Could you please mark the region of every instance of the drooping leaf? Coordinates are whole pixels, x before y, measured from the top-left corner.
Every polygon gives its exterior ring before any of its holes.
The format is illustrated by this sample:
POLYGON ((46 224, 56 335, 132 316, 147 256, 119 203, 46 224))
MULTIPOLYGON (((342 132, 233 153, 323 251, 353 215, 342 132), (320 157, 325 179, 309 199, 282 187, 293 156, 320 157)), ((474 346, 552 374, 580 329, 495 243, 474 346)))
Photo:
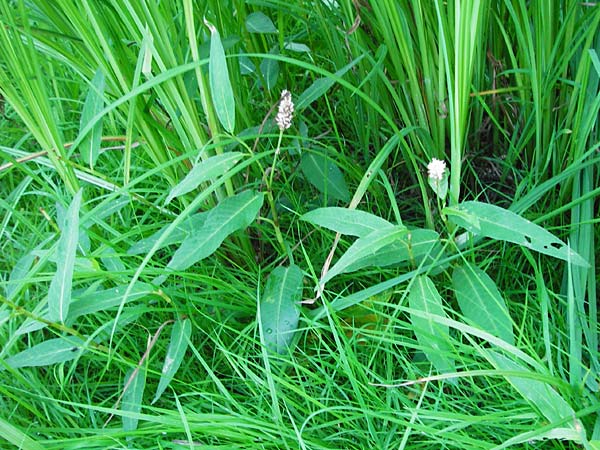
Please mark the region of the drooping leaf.
POLYGON ((12 356, 5 360, 6 364, 13 368, 46 366, 71 360, 79 356, 82 352, 85 344, 83 340, 74 336, 55 338, 47 340, 12 356))
POLYGON ((486 357, 495 368, 501 371, 512 372, 521 372, 526 376, 522 377, 515 375, 504 375, 507 380, 519 393, 524 398, 536 408, 548 422, 553 423, 568 419, 562 426, 567 430, 578 430, 578 436, 570 433, 564 433, 558 436, 554 434, 553 438, 579 440, 581 439, 581 433, 585 433, 585 429, 579 420, 575 418, 575 411, 554 388, 545 382, 535 379, 535 373, 517 363, 503 355, 488 349, 486 353, 486 357), (580 439, 573 439, 577 436, 580 439))
POLYGON ((364 211, 353 209, 337 207, 326 207, 324 208, 318 208, 303 215, 301 219, 342 234, 363 237, 371 232, 393 226, 390 222, 378 216, 364 211))
MULTIPOLYGON (((96 115, 102 111, 104 107, 104 97, 105 81, 104 74, 99 68, 95 74, 85 100, 80 122, 80 130, 84 129, 96 115)), ((79 151, 84 162, 93 168, 100 151, 101 139, 102 135, 103 119, 101 118, 95 124, 89 133, 84 137, 79 145, 79 151)))
POLYGON ((411 320, 417 340, 428 359, 441 374, 455 371, 455 362, 452 356, 453 351, 450 341, 449 326, 438 323, 432 316, 447 317, 442 304, 442 299, 432 281, 425 275, 417 277, 411 286, 408 298, 410 308, 429 317, 410 313, 411 320))
MULTIPOLYGON (((164 241, 159 248, 163 248, 170 245, 181 242, 187 238, 191 233, 203 226, 208 216, 208 212, 201 212, 193 215, 187 218, 175 228, 175 229, 164 241)), ((152 235, 137 242, 128 249, 127 253, 130 255, 135 255, 145 253, 147 253, 161 237, 164 232, 171 224, 167 224, 152 235)))
POLYGON ((278 31, 270 18, 260 11, 252 13, 247 16, 245 25, 248 32, 253 33, 260 33, 264 34, 269 33, 277 33, 278 31))
POLYGON ((173 326, 167 351, 162 369, 161 376, 152 404, 156 402, 170 383, 179 368, 187 350, 189 340, 191 333, 191 322, 189 319, 177 320, 173 326))
POLYGON ((569 248, 566 244, 543 228, 510 211, 494 205, 473 201, 466 201, 455 207, 450 207, 443 209, 451 221, 473 233, 499 240, 515 243, 544 254, 566 261, 570 259, 573 264, 589 268, 589 263, 578 254, 569 248))
POLYGON ((56 252, 57 259, 60 263, 57 264, 57 269, 52 279, 48 293, 48 300, 49 316, 51 320, 56 321, 65 322, 71 301, 72 280, 79 235, 79 212, 82 196, 82 190, 79 190, 73 199, 68 209, 64 222, 56 252))
MULTIPOLYGON (((324 77, 316 79, 300 96, 299 96, 294 108, 299 112, 326 93, 328 89, 332 87, 336 80, 330 77, 324 77)), ((348 71, 354 67, 365 55, 361 55, 339 70, 335 72, 336 77, 341 77, 348 71)))
POLYGON ((322 193, 328 198, 345 202, 350 201, 350 194, 342 173, 336 164, 328 158, 318 153, 305 153, 301 158, 300 168, 305 178, 322 193))
POLYGON ((211 39, 209 63, 209 82, 211 90, 212 99, 216 114, 223 128, 229 133, 233 133, 235 126, 235 101, 224 50, 222 42, 218 30, 211 24, 205 21, 211 32, 211 39))
POLYGON ((224 175, 240 161, 244 155, 238 152, 229 152, 213 156, 201 162, 192 168, 192 169, 180 183, 173 187, 166 200, 165 204, 169 203, 174 198, 183 195, 195 189, 202 183, 206 181, 211 181, 219 177, 224 175))
POLYGON ((211 255, 221 244, 225 238, 236 231, 243 229, 250 225, 257 215, 263 203, 264 193, 255 193, 251 191, 245 191, 234 196, 225 199, 208 212, 205 222, 202 226, 194 230, 185 239, 168 264, 168 268, 175 270, 182 270, 211 255))
POLYGON ((298 305, 302 298, 303 273, 297 266, 293 265, 286 267, 277 267, 269 276, 260 301, 260 319, 263 332, 265 345, 271 350, 280 353, 284 353, 288 350, 294 334, 297 328, 299 317, 298 305))
POLYGON ((505 301, 492 279, 487 274, 477 267, 469 264, 465 264, 454 269, 452 280, 456 296, 461 310, 465 317, 478 327, 501 339, 514 346, 514 337, 512 323, 505 301))
MULTIPOLYGON (((126 374, 124 380, 124 388, 126 390, 123 396, 121 408, 122 412, 128 412, 136 414, 139 414, 141 410, 142 402, 146 381, 146 371, 145 367, 140 367, 138 371, 134 375, 134 369, 130 369, 126 374), (133 374, 133 380, 131 378, 133 374)), ((126 432, 134 431, 137 429, 138 421, 138 417, 131 417, 127 415, 123 415, 122 419, 123 425, 123 430, 126 432)))

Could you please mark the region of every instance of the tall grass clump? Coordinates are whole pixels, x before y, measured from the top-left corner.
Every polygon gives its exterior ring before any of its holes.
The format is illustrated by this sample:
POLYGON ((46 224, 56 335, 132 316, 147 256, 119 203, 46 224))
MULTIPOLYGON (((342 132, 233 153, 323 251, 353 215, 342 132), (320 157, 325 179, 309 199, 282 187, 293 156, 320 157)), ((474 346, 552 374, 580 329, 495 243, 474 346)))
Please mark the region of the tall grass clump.
POLYGON ((600 448, 600 427, 597 283, 599 164, 600 61, 598 57, 600 9, 594 2, 362 1, 79 1, 11 0, 0 4, 0 396, 0 447, 36 449, 183 448, 449 448, 600 448))

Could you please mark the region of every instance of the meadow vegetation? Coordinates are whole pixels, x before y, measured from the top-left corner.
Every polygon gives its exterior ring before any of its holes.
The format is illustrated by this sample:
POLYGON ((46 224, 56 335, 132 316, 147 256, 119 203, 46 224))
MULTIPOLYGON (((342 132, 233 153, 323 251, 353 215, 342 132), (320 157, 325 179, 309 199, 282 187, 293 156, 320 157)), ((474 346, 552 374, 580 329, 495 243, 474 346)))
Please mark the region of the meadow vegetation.
POLYGON ((600 425, 597 267, 600 140, 600 6, 595 2, 562 1, 234 0, 4 0, 0 6, 0 445, 8 449, 405 449, 600 448, 600 425))

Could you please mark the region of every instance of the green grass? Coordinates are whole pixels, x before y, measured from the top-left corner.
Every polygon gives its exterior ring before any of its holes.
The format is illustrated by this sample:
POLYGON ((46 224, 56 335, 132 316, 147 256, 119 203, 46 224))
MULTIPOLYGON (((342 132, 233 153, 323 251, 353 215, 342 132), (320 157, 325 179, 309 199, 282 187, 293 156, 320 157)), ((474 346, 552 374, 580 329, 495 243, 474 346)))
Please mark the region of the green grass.
POLYGON ((77 1, 15 0, 0 5, 0 447, 9 449, 167 449, 202 448, 401 449, 600 448, 599 356, 596 254, 598 250, 600 63, 600 7, 592 2, 442 2, 350 1, 77 1), (283 89, 289 90, 296 107, 291 128, 280 131, 274 121, 283 89), (437 185, 428 178, 427 165, 433 158, 445 160, 449 170, 437 185), (184 194, 177 190, 190 172, 199 177, 184 194), (215 168, 230 151, 240 155, 215 168))

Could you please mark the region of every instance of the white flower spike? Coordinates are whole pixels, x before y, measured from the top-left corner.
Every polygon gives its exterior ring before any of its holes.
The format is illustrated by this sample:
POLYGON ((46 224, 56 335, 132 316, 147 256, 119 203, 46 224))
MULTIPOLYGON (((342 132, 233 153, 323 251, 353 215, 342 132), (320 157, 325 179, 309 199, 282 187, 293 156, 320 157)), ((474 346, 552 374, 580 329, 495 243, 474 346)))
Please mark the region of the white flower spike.
POLYGON ((445 161, 436 159, 437 158, 432 158, 431 162, 427 166, 428 171, 428 175, 431 180, 438 180, 438 181, 442 180, 446 169, 446 165, 445 161))
POLYGON ((283 131, 290 128, 292 122, 294 110, 294 105, 292 101, 291 93, 287 90, 282 90, 281 97, 279 105, 278 113, 275 120, 280 130, 283 131))

